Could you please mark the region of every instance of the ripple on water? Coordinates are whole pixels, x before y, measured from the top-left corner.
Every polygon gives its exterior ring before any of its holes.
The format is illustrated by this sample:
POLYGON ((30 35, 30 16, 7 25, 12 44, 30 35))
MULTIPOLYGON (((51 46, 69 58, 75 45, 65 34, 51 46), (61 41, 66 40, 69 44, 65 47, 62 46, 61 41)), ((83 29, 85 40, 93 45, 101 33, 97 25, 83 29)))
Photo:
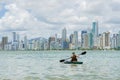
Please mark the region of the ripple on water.
POLYGON ((38 77, 31 76, 27 76, 26 78, 25 76, 23 80, 43 80, 38 77))
POLYGON ((45 80, 72 80, 68 77, 64 76, 47 76, 46 75, 45 80))
POLYGON ((2 76, 0 76, 0 80, 12 80, 10 77, 2 76))

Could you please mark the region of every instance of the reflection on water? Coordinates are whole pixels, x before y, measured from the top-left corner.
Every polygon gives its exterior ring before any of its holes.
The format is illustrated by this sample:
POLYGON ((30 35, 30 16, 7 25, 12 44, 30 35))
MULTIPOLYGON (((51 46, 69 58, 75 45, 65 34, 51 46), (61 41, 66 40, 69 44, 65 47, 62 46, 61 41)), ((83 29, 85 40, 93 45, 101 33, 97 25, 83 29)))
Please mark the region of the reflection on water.
POLYGON ((71 66, 71 68, 76 68, 78 64, 70 64, 71 66))
MULTIPOLYGON (((120 80, 120 76, 119 78, 120 72, 120 67, 119 69, 120 63, 120 52, 118 51, 87 51, 87 54, 85 55, 81 55, 79 59, 79 61, 81 61, 84 63, 82 64, 68 64, 60 63, 59 60, 66 58, 69 56, 71 56, 72 51, 15 51, 17 52, 13 51, 9 52, 5 51, 4 52, 0 52, 0 80, 120 80)), ((76 51, 76 53, 82 52, 80 51, 76 51)))
POLYGON ((26 76, 28 77, 24 77, 23 80, 43 80, 38 77, 30 76, 26 76))

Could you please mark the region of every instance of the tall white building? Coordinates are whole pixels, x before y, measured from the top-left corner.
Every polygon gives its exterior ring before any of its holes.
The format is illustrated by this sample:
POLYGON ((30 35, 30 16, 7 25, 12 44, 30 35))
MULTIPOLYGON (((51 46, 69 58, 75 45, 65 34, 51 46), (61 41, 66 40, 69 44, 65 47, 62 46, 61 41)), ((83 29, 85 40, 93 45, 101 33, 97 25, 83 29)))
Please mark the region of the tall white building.
POLYGON ((89 37, 88 33, 84 33, 83 36, 83 41, 84 39, 83 46, 82 48, 88 49, 89 47, 89 37))
POLYGON ((27 43, 28 45, 27 40, 27 36, 24 36, 24 47, 26 51, 28 46, 27 43))
POLYGON ((103 35, 103 49, 110 49, 110 32, 104 32, 103 35))
POLYGON ((66 38, 67 34, 66 28, 65 27, 62 31, 62 41, 66 41, 67 37, 66 38))
POLYGON ((98 49, 103 49, 103 35, 101 35, 103 34, 99 35, 98 40, 98 49))
POLYGON ((117 48, 119 48, 120 50, 120 30, 119 33, 117 37, 117 48))
POLYGON ((69 47, 68 41, 67 38, 67 32, 65 27, 62 31, 62 49, 68 49, 69 47))
POLYGON ((15 32, 11 33, 13 34, 12 46, 12 50, 18 50, 19 46, 19 34, 18 34, 15 32))
POLYGON ((75 49, 79 48, 78 47, 78 32, 76 31, 74 31, 73 40, 74 45, 75 43, 75 49))
POLYGON ((112 38, 111 39, 111 48, 114 48, 112 49, 117 48, 117 34, 113 34, 112 38))

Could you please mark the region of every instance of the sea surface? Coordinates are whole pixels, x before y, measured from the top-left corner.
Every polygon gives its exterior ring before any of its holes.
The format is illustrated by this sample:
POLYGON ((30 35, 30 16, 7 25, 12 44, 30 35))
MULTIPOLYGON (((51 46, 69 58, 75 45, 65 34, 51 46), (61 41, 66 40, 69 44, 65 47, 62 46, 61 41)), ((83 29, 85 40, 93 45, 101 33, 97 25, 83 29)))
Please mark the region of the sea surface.
POLYGON ((79 59, 78 60, 83 62, 83 64, 68 64, 60 63, 59 60, 68 58, 70 57, 72 52, 76 52, 74 53, 79 54, 84 51, 80 51, 76 50, 77 51, 0 51, 0 80, 120 80, 120 51, 109 50, 103 51, 94 51, 96 50, 90 51, 86 51, 88 52, 84 55, 80 55, 79 59))

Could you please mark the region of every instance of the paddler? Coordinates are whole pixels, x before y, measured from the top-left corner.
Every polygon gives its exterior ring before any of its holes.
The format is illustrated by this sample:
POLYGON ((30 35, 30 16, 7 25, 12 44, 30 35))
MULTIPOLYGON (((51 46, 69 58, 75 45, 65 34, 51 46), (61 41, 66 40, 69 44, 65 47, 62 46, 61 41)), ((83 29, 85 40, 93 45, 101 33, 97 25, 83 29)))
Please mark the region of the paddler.
POLYGON ((73 52, 71 58, 71 62, 77 62, 77 58, 78 56, 74 53, 76 52, 73 52))

